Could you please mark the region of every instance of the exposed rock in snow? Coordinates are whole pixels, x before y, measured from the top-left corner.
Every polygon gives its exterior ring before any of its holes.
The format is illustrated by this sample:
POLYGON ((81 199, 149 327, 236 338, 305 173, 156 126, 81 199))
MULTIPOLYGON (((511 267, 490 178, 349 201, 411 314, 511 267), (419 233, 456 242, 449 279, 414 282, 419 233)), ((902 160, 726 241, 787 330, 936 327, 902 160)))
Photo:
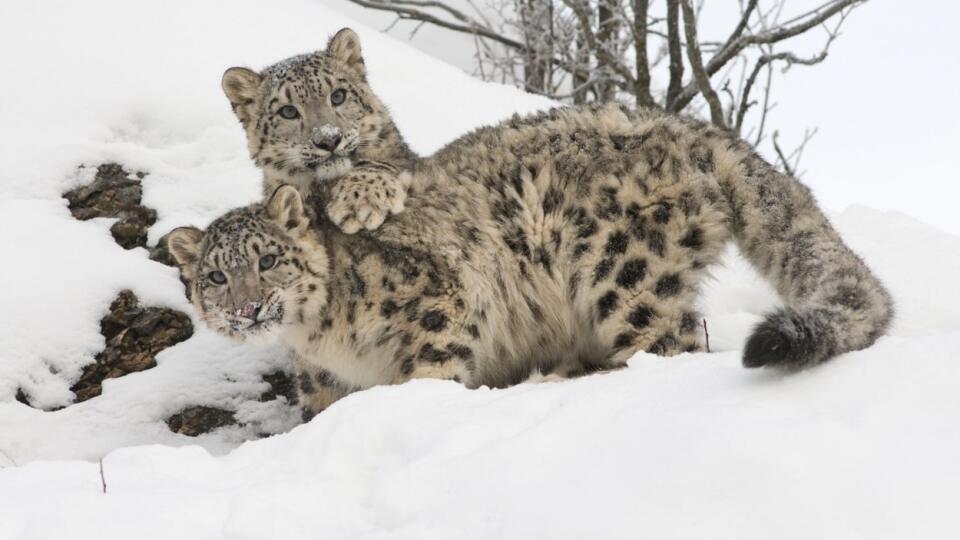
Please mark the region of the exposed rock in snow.
POLYGON ((172 432, 194 437, 201 434, 208 433, 218 428, 237 423, 234 412, 215 407, 201 406, 194 406, 185 409, 167 419, 167 424, 172 432))
POLYGON ((111 304, 109 313, 101 320, 101 331, 106 341, 105 349, 95 356, 95 363, 85 366, 80 379, 70 388, 76 395, 76 403, 101 395, 103 380, 145 370, 156 366, 155 356, 161 351, 187 339, 193 334, 193 326, 189 317, 182 312, 168 308, 150 307, 141 306, 136 296, 130 290, 123 290, 111 304))
POLYGON ((157 214, 154 210, 141 205, 143 172, 129 173, 121 165, 114 163, 99 165, 93 183, 68 190, 63 196, 69 201, 69 208, 73 216, 82 221, 99 217, 118 218, 110 230, 117 243, 126 249, 146 246, 148 228, 156 222, 157 214))

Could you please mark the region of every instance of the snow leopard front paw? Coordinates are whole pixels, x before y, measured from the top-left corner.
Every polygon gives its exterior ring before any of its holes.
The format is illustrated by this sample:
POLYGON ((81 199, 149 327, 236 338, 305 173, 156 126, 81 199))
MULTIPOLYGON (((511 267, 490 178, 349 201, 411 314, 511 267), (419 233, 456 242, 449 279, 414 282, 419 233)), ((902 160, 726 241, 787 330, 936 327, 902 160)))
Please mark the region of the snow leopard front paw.
POLYGON ((409 174, 405 173, 398 175, 379 172, 351 174, 339 180, 332 188, 330 203, 326 207, 328 217, 347 234, 353 234, 362 229, 376 230, 390 214, 397 214, 403 211, 409 183, 409 174))

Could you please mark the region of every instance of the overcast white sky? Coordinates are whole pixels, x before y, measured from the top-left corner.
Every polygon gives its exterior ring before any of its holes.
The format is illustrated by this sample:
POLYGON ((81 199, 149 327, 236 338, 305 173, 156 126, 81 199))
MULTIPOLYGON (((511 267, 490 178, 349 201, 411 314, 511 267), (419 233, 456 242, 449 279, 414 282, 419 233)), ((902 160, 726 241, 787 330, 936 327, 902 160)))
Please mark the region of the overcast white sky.
MULTIPOLYGON (((818 133, 808 146, 801 166, 806 172, 804 178, 827 208, 840 209, 854 203, 878 208, 899 210, 955 233, 960 233, 960 209, 958 203, 960 175, 957 171, 960 116, 960 44, 955 35, 960 13, 960 3, 929 0, 903 1, 871 0, 853 13, 825 63, 811 68, 797 67, 781 78, 774 89, 777 105, 771 120, 787 141, 800 138, 806 128, 820 128, 818 133)), ((424 26, 412 41, 417 48, 471 72, 473 47, 471 38, 424 26)), ((385 28, 394 18, 388 14, 366 10, 343 0, 320 0, 375 28, 385 28)), ((793 0, 788 4, 792 12, 820 4, 820 0, 793 0)), ((390 34, 405 39, 414 25, 402 22, 390 34)), ((705 17, 715 10, 726 11, 725 2, 734 5, 733 0, 708 4, 705 17)), ((726 20, 707 20, 704 24, 722 29, 730 28, 726 20)), ((425 91, 429 91, 429 81, 424 81, 425 91)))

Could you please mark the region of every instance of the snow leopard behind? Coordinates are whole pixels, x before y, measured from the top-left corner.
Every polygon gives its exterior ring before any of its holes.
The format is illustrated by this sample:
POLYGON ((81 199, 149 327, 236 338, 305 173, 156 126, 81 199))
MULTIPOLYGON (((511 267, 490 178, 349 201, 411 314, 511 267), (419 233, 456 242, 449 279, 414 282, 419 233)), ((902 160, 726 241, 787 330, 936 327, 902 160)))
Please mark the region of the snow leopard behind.
POLYGON ((386 108, 369 86, 358 36, 351 29, 343 29, 331 38, 325 50, 291 57, 258 72, 242 67, 229 68, 223 75, 222 87, 245 131, 251 157, 264 174, 264 191, 267 196, 282 184, 293 185, 306 196, 315 185, 322 188, 327 202, 324 206, 331 219, 348 232, 378 227, 389 214, 402 211, 406 193, 405 177, 400 174, 418 159, 402 138, 386 108))
MULTIPOLYGON (((886 330, 892 315, 891 298, 873 274, 841 240, 803 185, 769 165, 746 143, 709 124, 654 111, 634 111, 612 104, 558 109, 475 130, 415 165, 405 211, 386 221, 377 231, 346 235, 318 213, 311 227, 298 190, 281 186, 267 205, 238 210, 211 225, 208 231, 180 229, 170 235, 171 251, 194 283, 193 300, 207 321, 215 313, 255 314, 248 327, 257 330, 271 297, 286 298, 277 335, 293 352, 306 405, 314 413, 346 391, 421 377, 456 379, 470 387, 510 385, 535 372, 568 376, 620 367, 639 350, 666 356, 703 348, 695 300, 705 273, 730 239, 776 289, 785 303, 756 328, 743 350, 745 366, 805 367, 871 344, 886 330), (282 267, 294 274, 278 294, 260 269, 265 244, 298 255, 282 267), (256 228, 233 226, 233 215, 272 224, 256 228), (260 294, 250 301, 243 292, 249 283, 261 283, 260 294)), ((232 335, 245 337, 248 326, 240 325, 232 335)))

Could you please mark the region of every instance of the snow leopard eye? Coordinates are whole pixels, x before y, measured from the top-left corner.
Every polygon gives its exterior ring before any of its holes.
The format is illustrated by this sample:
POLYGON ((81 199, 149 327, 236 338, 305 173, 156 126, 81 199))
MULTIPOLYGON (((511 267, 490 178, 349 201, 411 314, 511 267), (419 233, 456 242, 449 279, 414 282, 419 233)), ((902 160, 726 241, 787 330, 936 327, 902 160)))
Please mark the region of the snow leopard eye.
POLYGON ((268 270, 274 266, 276 262, 276 258, 273 254, 268 254, 260 258, 259 263, 259 267, 262 272, 268 270))
POLYGON ((286 119, 294 119, 299 117, 299 113, 295 106, 289 105, 285 105, 278 110, 279 115, 286 119))
POLYGON ((338 89, 331 93, 330 98, 331 103, 335 106, 342 104, 345 101, 346 95, 346 91, 342 89, 338 89))
POLYGON ((226 283, 227 279, 224 273, 220 271, 213 271, 208 274, 209 280, 218 285, 222 285, 222 284, 226 283))

